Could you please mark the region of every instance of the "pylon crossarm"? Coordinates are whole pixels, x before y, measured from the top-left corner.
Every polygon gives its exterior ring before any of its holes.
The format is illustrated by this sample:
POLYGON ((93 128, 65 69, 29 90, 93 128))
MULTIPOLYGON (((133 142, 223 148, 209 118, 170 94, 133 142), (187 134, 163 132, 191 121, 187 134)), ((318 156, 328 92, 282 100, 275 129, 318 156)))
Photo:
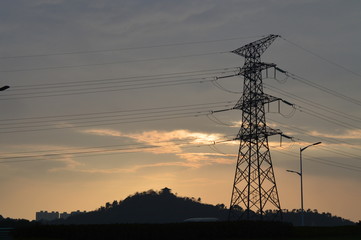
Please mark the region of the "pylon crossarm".
POLYGON ((233 110, 235 109, 233 108, 229 108, 227 109, 223 109, 210 111, 210 114, 222 112, 233 110))
POLYGON ((295 138, 290 136, 289 136, 282 133, 281 135, 280 133, 281 136, 286 138, 289 139, 293 140, 295 138))
POLYGON ((257 103, 260 102, 263 104, 267 104, 278 101, 281 101, 286 104, 292 106, 294 106, 295 105, 291 103, 278 97, 275 97, 271 95, 264 93, 260 94, 255 94, 255 98, 249 101, 244 101, 243 98, 240 98, 233 108, 227 109, 228 110, 238 109, 247 112, 249 112, 249 108, 250 104, 257 102, 257 103))
POLYGON ((274 129, 267 126, 266 127, 265 134, 267 134, 267 136, 268 136, 279 135, 277 134, 281 135, 282 133, 283 132, 279 129, 274 129))
POLYGON ((223 76, 215 77, 215 81, 219 80, 220 79, 228 78, 237 76, 241 75, 240 71, 239 73, 231 74, 232 75, 227 75, 223 76))
POLYGON ((246 77, 248 74, 253 73, 260 72, 269 68, 276 68, 277 65, 272 63, 256 62, 254 63, 245 63, 245 64, 241 69, 239 73, 239 75, 242 75, 246 77))
POLYGON ((264 104, 266 104, 281 100, 282 102, 282 99, 278 97, 275 97, 271 95, 263 93, 262 96, 262 98, 261 99, 264 104))
POLYGON ((256 144, 257 143, 251 140, 258 140, 269 136, 278 135, 284 136, 288 138, 292 138, 288 136, 283 134, 279 129, 273 129, 267 126, 265 127, 267 128, 262 128, 258 129, 258 131, 254 133, 245 134, 241 132, 236 136, 235 140, 241 140, 249 142, 251 142, 254 144, 256 144))
POLYGON ((268 36, 253 42, 245 45, 232 51, 232 53, 233 53, 237 54, 246 58, 249 57, 255 56, 260 57, 263 53, 276 38, 280 36, 278 35, 274 35, 272 34, 268 36))

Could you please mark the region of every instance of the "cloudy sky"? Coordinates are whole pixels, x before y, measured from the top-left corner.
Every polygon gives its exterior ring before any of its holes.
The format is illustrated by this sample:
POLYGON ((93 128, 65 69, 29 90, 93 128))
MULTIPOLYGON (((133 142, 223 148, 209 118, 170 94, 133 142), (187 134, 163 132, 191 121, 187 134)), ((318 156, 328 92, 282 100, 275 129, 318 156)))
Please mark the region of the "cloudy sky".
POLYGON ((299 176, 285 171, 289 169, 298 170, 300 148, 319 141, 323 144, 304 150, 304 176, 305 208, 316 209, 356 221, 361 220, 361 192, 360 188, 361 174, 361 98, 359 94, 361 87, 361 31, 361 2, 356 0, 300 0, 296 1, 280 0, 233 0, 215 1, 185 0, 181 1, 165 0, 100 0, 7 0, 0 3, 0 66, 1 86, 8 85, 12 88, 0 93, 1 116, 0 121, 0 214, 6 217, 34 219, 36 210, 56 211, 93 210, 109 201, 120 200, 138 191, 168 187, 181 196, 200 197, 204 203, 229 205, 236 159, 239 143, 231 140, 237 135, 242 114, 237 110, 211 114, 215 110, 231 108, 240 97, 243 85, 242 76, 216 80, 218 76, 233 75, 243 64, 243 59, 229 51, 270 34, 280 35, 262 57, 263 62, 276 63, 278 67, 289 72, 288 76, 278 73, 274 79, 273 71, 264 76, 265 92, 296 104, 294 109, 286 105, 271 104, 267 116, 268 125, 294 137, 294 141, 283 139, 281 146, 279 136, 270 137, 271 152, 282 208, 293 209, 300 208, 299 176))

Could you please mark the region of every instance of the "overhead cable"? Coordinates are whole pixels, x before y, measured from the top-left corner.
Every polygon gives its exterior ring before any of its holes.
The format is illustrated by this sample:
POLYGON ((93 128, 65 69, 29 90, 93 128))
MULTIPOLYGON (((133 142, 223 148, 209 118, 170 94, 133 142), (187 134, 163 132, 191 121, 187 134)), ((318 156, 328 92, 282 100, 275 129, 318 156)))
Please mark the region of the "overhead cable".
POLYGON ((72 65, 52 66, 45 67, 29 68, 10 69, 6 70, 0 70, 0 73, 24 72, 35 71, 56 70, 69 69, 74 68, 91 67, 98 66, 113 65, 129 63, 147 62, 154 61, 158 61, 176 59, 205 56, 223 54, 228 53, 230 52, 225 51, 222 51, 218 52, 213 52, 203 53, 193 54, 183 55, 173 56, 163 57, 153 58, 141 59, 131 60, 115 61, 99 63, 80 64, 76 65, 72 65))
POLYGON ((350 69, 342 65, 328 59, 300 45, 295 43, 295 42, 288 40, 283 37, 280 38, 292 45, 295 46, 300 49, 322 60, 330 64, 338 67, 350 73, 351 73, 356 76, 361 77, 361 74, 350 69))
POLYGON ((86 50, 75 51, 65 52, 41 53, 37 53, 24 55, 4 56, 0 56, 0 59, 6 59, 27 58, 42 57, 57 56, 70 55, 93 54, 97 53, 118 52, 132 50, 148 49, 153 48, 171 47, 176 46, 189 45, 202 44, 220 42, 238 40, 256 38, 261 37, 259 36, 249 36, 247 37, 235 37, 219 39, 209 40, 197 41, 179 42, 171 43, 167 43, 155 45, 139 46, 119 48, 108 49, 86 50))

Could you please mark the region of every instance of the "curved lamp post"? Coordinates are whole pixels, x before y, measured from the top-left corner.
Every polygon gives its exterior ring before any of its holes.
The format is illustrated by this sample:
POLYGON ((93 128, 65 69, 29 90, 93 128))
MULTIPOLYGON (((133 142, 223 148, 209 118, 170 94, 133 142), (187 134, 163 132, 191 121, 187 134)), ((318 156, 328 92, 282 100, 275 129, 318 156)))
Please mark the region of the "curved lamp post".
POLYGON ((304 215, 303 198, 303 176, 302 159, 302 152, 308 148, 312 146, 313 146, 323 143, 321 142, 318 142, 314 143, 302 148, 300 148, 300 170, 299 172, 291 170, 286 170, 289 172, 298 174, 300 177, 301 195, 301 226, 304 226, 304 215))

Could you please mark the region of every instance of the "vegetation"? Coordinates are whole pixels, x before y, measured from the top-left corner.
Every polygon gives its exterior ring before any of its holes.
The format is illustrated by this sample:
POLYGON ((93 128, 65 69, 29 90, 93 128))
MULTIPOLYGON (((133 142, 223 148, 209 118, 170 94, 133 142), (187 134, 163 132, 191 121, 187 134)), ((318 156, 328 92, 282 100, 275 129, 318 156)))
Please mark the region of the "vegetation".
MULTIPOLYGON (((228 221, 228 210, 224 204, 211 205, 202 203, 200 198, 179 197, 172 193, 170 188, 165 188, 159 191, 149 190, 145 192, 136 193, 128 197, 122 201, 115 201, 106 203, 105 205, 94 211, 69 217, 67 220, 60 220, 53 223, 58 224, 105 224, 128 223, 178 223, 190 218, 216 218, 220 221, 228 221)), ((334 216, 330 213, 320 213, 316 210, 307 209, 304 213, 304 217, 306 225, 313 226, 329 226, 352 225, 356 223, 336 216, 334 216)), ((291 223, 296 226, 300 225, 300 210, 283 210, 283 221, 291 223)), ((266 219, 272 219, 276 212, 270 211, 266 211, 266 219)), ((238 210, 242 213, 242 208, 238 210)))
POLYGON ((27 226, 31 224, 39 224, 37 223, 32 223, 28 220, 24 219, 19 219, 3 218, 0 214, 0 228, 12 228, 22 226, 27 226))
MULTIPOLYGON (((292 239, 361 239, 361 222, 356 224, 352 222, 328 213, 320 213, 316 210, 305 210, 305 221, 308 227, 296 227, 300 221, 300 210, 283 210, 283 222, 263 222, 251 221, 227 222, 228 210, 224 204, 211 205, 202 203, 200 198, 179 197, 171 192, 171 189, 165 188, 159 191, 151 190, 134 194, 121 201, 116 201, 109 202, 94 211, 74 215, 65 220, 58 220, 50 222, 40 222, 16 219, 3 218, 0 214, 0 237, 11 234, 14 239, 122 239, 226 239, 292 239), (183 222, 190 218, 217 218, 219 222, 183 222)), ((272 216, 277 212, 267 211, 265 216, 272 216)))
POLYGON ((226 220, 228 212, 224 205, 219 205, 215 206, 207 204, 202 204, 199 199, 184 197, 178 197, 174 194, 167 187, 158 192, 151 190, 145 192, 137 193, 128 197, 122 201, 117 201, 109 202, 95 211, 90 212, 83 214, 72 216, 65 220, 60 220, 55 223, 60 224, 104 224, 127 223, 171 223, 182 222, 187 219, 200 217, 207 218, 216 218, 222 220, 226 220))
MULTIPOLYGON (((319 213, 316 209, 312 210, 311 209, 307 209, 304 213, 304 217, 305 225, 308 226, 335 226, 350 225, 354 225, 355 223, 349 220, 336 216, 332 215, 331 213, 325 212, 319 213)), ((286 209, 284 210, 283 211, 283 221, 290 222, 295 226, 299 226, 300 225, 301 217, 301 210, 299 209, 294 209, 290 211, 286 209)))

